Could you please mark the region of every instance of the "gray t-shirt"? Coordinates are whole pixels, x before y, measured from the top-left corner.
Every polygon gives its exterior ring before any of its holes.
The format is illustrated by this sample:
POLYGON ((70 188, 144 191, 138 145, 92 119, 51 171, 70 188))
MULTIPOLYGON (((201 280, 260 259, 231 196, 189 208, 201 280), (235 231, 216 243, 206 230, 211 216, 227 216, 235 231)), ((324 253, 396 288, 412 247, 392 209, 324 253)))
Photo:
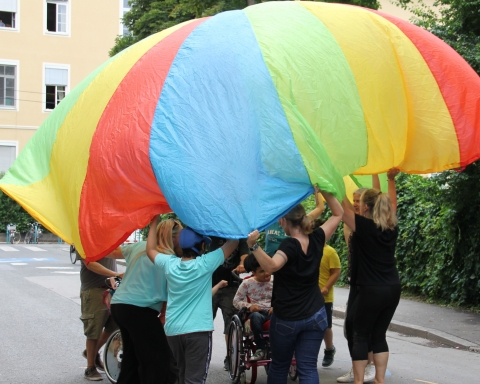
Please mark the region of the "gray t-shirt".
MULTIPOLYGON (((81 264, 80 276, 81 284, 81 291, 83 291, 94 288, 101 288, 106 286, 105 281, 107 277, 93 272, 86 268, 86 267, 82 259, 81 264)), ((97 261, 97 262, 106 268, 116 272, 117 271, 116 260, 111 258, 105 258, 104 258, 97 261)), ((78 254, 77 255, 78 258, 82 258, 78 254)))

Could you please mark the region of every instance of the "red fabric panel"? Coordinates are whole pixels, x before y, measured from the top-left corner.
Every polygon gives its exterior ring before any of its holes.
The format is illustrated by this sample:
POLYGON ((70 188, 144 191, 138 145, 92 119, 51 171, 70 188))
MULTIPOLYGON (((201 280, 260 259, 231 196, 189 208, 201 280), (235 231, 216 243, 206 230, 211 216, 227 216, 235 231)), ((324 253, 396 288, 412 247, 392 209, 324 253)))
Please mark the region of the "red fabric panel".
POLYGON ((425 30, 405 21, 384 13, 371 10, 396 25, 415 45, 425 60, 437 82, 453 121, 455 127, 459 145, 461 166, 465 166, 480 158, 480 77, 456 51, 440 39, 425 30))
POLYGON ((80 236, 88 261, 95 261, 108 254, 121 244, 135 229, 145 227, 155 214, 172 212, 158 184, 151 166, 149 155, 151 122, 166 78, 176 54, 184 41, 195 28, 206 20, 201 19, 189 23, 163 39, 143 55, 127 74, 114 93, 99 121, 92 142, 86 176, 81 196, 79 220, 80 236))

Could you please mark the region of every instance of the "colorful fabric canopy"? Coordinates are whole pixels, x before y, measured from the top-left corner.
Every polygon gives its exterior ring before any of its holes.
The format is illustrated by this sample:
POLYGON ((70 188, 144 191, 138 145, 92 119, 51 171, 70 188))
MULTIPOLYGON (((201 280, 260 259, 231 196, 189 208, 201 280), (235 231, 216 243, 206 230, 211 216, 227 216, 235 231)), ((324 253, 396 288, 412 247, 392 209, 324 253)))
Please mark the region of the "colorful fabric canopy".
POLYGON ((46 227, 68 242, 73 242, 81 254, 94 261, 111 251, 135 229, 145 226, 154 214, 174 210, 183 221, 201 233, 229 237, 242 237, 255 228, 263 229, 312 192, 312 184, 342 197, 344 193, 343 175, 381 173, 394 166, 411 173, 426 173, 464 166, 480 157, 480 78, 454 50, 427 31, 385 14, 353 6, 313 2, 269 2, 207 18, 193 20, 152 35, 109 60, 78 85, 53 111, 1 181, 0 188, 15 199, 46 227))

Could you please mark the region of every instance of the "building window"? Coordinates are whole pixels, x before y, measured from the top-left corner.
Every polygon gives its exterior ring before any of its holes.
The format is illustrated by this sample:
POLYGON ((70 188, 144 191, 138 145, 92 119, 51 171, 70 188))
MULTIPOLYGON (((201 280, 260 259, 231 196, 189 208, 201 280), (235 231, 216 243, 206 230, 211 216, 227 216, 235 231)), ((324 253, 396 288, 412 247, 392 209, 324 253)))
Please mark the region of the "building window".
POLYGON ((16 73, 16 66, 12 65, 8 65, 0 64, 0 108, 5 107, 15 107, 15 95, 16 73))
POLYGON ((67 34, 67 12, 68 0, 47 0, 46 24, 46 28, 48 32, 67 34))
POLYGON ((10 167, 13 163, 17 156, 17 142, 11 141, 0 141, 0 172, 6 172, 10 167))
POLYGON ((16 27, 17 2, 18 0, 0 0, 0 28, 10 28, 15 29, 16 27))
POLYGON ((51 67, 45 66, 45 99, 44 110, 53 110, 63 99, 66 95, 67 90, 68 86, 68 68, 55 67, 51 67))
MULTIPOLYGON (((120 0, 122 4, 121 11, 121 17, 124 18, 123 17, 126 13, 130 11, 131 7, 129 4, 130 0, 120 0)), ((120 26, 121 34, 122 36, 126 36, 130 34, 129 30, 128 29, 123 23, 123 19, 122 19, 121 20, 120 26)))

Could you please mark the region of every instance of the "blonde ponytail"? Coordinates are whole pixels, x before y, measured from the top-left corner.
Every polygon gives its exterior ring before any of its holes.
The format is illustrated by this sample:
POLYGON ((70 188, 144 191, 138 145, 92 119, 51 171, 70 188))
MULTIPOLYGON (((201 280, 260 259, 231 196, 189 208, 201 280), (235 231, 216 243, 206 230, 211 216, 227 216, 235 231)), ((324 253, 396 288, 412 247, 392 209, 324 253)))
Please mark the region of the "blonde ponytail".
POLYGON ((371 217, 377 226, 384 231, 388 229, 394 229, 397 224, 397 218, 392 206, 391 200, 388 194, 382 193, 376 189, 371 188, 367 190, 363 193, 361 198, 363 203, 369 207, 371 213, 371 217))

